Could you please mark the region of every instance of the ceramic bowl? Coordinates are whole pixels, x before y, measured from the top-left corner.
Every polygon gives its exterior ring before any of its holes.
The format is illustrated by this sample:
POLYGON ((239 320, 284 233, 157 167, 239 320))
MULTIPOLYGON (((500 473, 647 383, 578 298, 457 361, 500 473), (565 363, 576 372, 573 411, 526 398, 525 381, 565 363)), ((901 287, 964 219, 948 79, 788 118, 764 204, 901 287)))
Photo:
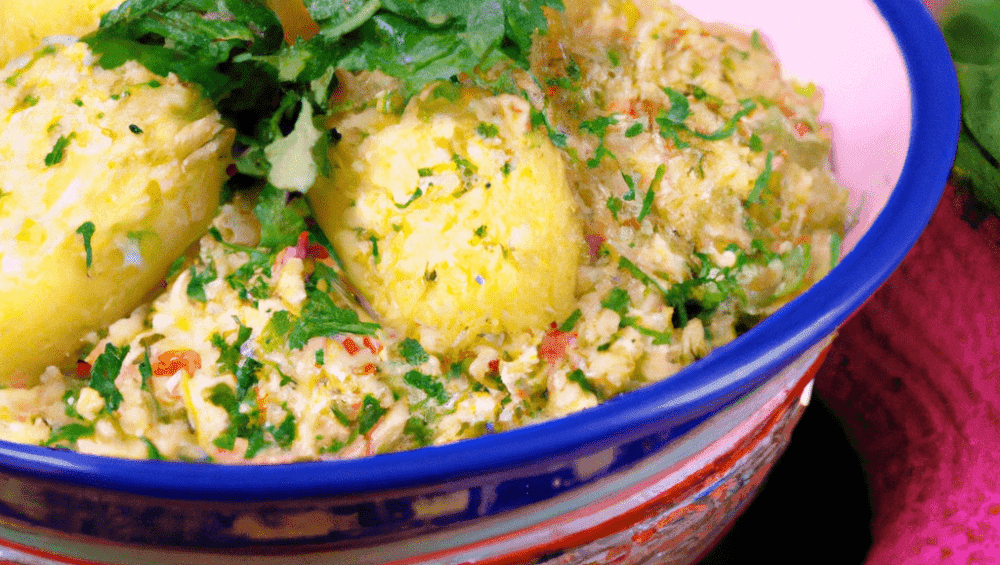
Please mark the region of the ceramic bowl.
POLYGON ((133 563, 138 562, 397 563, 691 563, 704 553, 746 505, 781 451, 810 396, 812 377, 837 329, 893 271, 920 234, 940 198, 957 143, 960 95, 944 39, 919 0, 841 0, 837 2, 685 0, 678 2, 700 17, 760 30, 782 59, 786 75, 817 83, 827 94, 823 119, 833 125, 835 174, 852 192, 859 220, 844 242, 850 250, 830 275, 752 330, 669 379, 558 420, 459 443, 356 460, 265 466, 226 466, 177 462, 117 460, 0 442, 0 559, 29 563, 133 563))

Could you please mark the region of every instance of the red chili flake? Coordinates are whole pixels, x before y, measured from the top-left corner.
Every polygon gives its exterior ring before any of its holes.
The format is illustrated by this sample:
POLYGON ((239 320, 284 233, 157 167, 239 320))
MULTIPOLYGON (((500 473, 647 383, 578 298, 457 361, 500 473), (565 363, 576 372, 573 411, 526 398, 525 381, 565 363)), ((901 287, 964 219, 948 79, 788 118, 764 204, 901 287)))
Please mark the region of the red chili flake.
POLYGON ((550 365, 554 365, 565 357, 568 348, 574 344, 577 338, 577 333, 573 332, 564 332, 558 329, 552 329, 543 336, 540 346, 539 356, 550 365))
POLYGON ((182 350, 169 350, 160 354, 156 360, 152 367, 153 374, 157 376, 171 376, 183 368, 189 375, 201 368, 201 360, 200 356, 197 352, 190 350, 184 349, 182 350))
POLYGON ((491 361, 490 361, 488 365, 489 369, 491 373, 498 373, 499 371, 499 359, 495 359, 491 361))
POLYGON ((373 375, 376 371, 376 365, 373 363, 367 363, 357 370, 356 368, 353 372, 358 375, 373 375))
POLYGON ((342 344, 345 350, 352 356, 359 352, 360 348, 352 338, 348 337, 343 340, 342 344))
POLYGON ((298 238, 297 244, 291 257, 296 257, 302 259, 310 258, 323 260, 330 257, 328 250, 322 245, 318 243, 309 243, 309 231, 302 231, 298 238))
POLYGON ((371 351, 373 355, 378 355, 382 351, 383 347, 380 341, 373 341, 367 336, 363 338, 363 345, 371 351))
POLYGON ((803 136, 810 132, 811 132, 811 128, 808 124, 803 121, 796 121, 794 124, 794 128, 798 136, 803 136))
POLYGON ((78 360, 76 367, 75 373, 78 378, 83 379, 89 378, 91 372, 92 366, 91 364, 87 362, 82 360, 78 360))

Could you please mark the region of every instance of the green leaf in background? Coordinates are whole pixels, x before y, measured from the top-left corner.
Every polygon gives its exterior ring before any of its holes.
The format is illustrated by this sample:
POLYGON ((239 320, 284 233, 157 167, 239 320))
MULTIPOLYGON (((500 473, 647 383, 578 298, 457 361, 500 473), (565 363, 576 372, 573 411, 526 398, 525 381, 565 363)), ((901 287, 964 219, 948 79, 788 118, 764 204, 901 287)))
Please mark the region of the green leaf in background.
POLYGON ((970 185, 975 196, 996 213, 1000 214, 1000 102, 1000 3, 993 0, 955 0, 943 11, 941 26, 953 58, 959 83, 962 107, 962 126, 954 168, 955 177, 958 182, 970 185))

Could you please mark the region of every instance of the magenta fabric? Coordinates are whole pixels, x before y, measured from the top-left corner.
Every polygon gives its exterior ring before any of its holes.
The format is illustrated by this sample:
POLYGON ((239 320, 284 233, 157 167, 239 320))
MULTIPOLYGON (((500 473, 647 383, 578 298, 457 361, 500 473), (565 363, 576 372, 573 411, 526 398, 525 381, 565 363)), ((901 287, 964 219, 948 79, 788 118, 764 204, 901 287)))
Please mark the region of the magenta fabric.
POLYGON ((1000 563, 1000 220, 981 212, 965 191, 949 186, 927 229, 896 272, 840 332, 816 381, 817 394, 837 413, 858 450, 868 474, 873 508, 873 544, 865 565, 948 563, 1000 563))

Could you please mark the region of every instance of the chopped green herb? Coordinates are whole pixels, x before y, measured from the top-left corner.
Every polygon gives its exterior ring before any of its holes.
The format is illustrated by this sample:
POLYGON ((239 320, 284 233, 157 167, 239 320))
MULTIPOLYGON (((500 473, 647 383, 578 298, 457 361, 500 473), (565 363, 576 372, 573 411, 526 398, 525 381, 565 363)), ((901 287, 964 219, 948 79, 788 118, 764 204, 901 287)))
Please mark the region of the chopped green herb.
POLYGON ((696 131, 692 131, 693 134, 702 139, 709 141, 714 141, 724 139, 730 137, 734 132, 739 120, 751 113, 757 106, 752 100, 748 99, 740 100, 740 109, 724 125, 714 132, 708 134, 704 134, 696 131))
POLYGON ((485 225, 480 225, 474 232, 477 237, 481 238, 485 236, 487 232, 487 226, 485 225))
POLYGON ((52 150, 45 156, 44 161, 45 165, 50 167, 62 162, 64 155, 64 151, 76 134, 73 132, 66 136, 60 136, 56 142, 52 150))
POLYGON ((600 138, 605 137, 609 126, 617 124, 618 120, 612 116, 606 117, 598 117, 594 119, 581 122, 579 126, 579 131, 590 133, 600 138))
POLYGON ((411 365, 417 366, 427 362, 430 358, 422 346, 417 340, 410 338, 406 338, 401 342, 399 347, 400 353, 407 362, 411 365))
POLYGON ((600 393, 586 377, 584 373, 581 369, 576 369, 567 375, 568 380, 575 383, 581 387, 584 391, 592 394, 600 400, 603 400, 603 394, 600 393))
POLYGON ((315 364, 318 368, 324 366, 325 362, 325 351, 321 348, 316 350, 315 355, 315 364))
POLYGON ((350 425, 350 420, 348 416, 342 411, 335 407, 332 407, 331 411, 336 419, 345 427, 350 425))
POLYGON ((130 124, 129 127, 130 132, 137 135, 143 133, 143 131, 139 126, 134 124, 130 124))
POLYGON ((633 138, 639 135, 644 131, 644 125, 640 122, 634 122, 625 132, 625 138, 633 138))
POLYGON ((757 152, 762 151, 764 147, 762 139, 755 133, 753 133, 749 141, 749 147, 752 151, 757 152))
POLYGON ((560 148, 565 148, 567 144, 567 135, 557 131, 552 127, 544 113, 536 109, 532 108, 530 114, 531 123, 532 127, 545 126, 549 137, 553 144, 560 148))
POLYGON ((477 127, 476 132, 481 136, 485 138, 491 138, 499 136, 499 129, 496 125, 489 123, 480 123, 477 127))
POLYGON ((642 207, 636 221, 641 222, 652 210, 655 198, 656 189, 662 180, 665 174, 665 164, 660 164, 655 172, 654 177, 650 184, 643 201, 642 207))
POLYGON ((91 242, 96 228, 94 222, 88 221, 80 225, 75 231, 75 233, 80 234, 83 239, 85 254, 85 258, 86 268, 89 270, 92 265, 93 259, 93 252, 91 242))
POLYGON ((830 269, 834 268, 839 263, 841 251, 842 238, 838 233, 834 233, 831 235, 830 246, 830 269))
POLYGON ((375 265, 379 265, 381 260, 378 245, 378 240, 376 236, 372 235, 369 239, 372 245, 372 254, 375 265))
POLYGON ((580 309, 576 309, 558 328, 559 330, 564 332, 568 332, 572 331, 578 322, 582 317, 582 313, 580 309))
POLYGON ((147 458, 151 460, 163 460, 165 459, 158 449, 152 441, 145 437, 140 438, 146 446, 147 458))
POLYGON ((605 206, 611 211, 612 215, 617 222, 618 219, 618 214, 621 210, 624 205, 622 199, 614 196, 609 196, 605 206))
POLYGON ((418 187, 408 200, 404 204, 400 204, 393 202, 394 206, 395 206, 399 209, 405 209, 411 205, 414 201, 423 196, 423 191, 418 187))
POLYGON ((442 383, 436 380, 432 377, 424 374, 416 370, 411 370, 404 375, 404 381, 408 384, 426 393, 429 398, 434 398, 439 405, 443 405, 448 401, 449 397, 442 383))
POLYGON ((306 304, 299 317, 295 322, 288 337, 288 345, 293 349, 301 349, 310 338, 322 336, 331 336, 342 333, 348 333, 362 335, 373 335, 375 330, 379 328, 378 324, 360 321, 357 312, 336 306, 331 297, 321 290, 314 290, 308 293, 306 304))
POLYGON ((115 381, 121 371, 122 365, 130 349, 128 345, 119 348, 109 343, 93 363, 90 374, 88 386, 98 392, 105 402, 105 408, 109 413, 117 410, 123 400, 123 396, 116 386, 115 381))
POLYGON ((426 422, 415 416, 408 419, 404 427, 403 432, 411 436, 417 445, 421 447, 429 445, 433 437, 433 432, 426 422))
POLYGON ((747 203, 760 203, 762 193, 769 185, 772 172, 773 151, 769 151, 767 155, 764 169, 756 179, 753 187, 747 199, 747 203))
POLYGON ((432 168, 419 168, 418 171, 418 175, 421 177, 429 177, 434 175, 434 172, 432 168))
POLYGON ((267 429, 278 446, 287 449, 293 442, 297 434, 297 430, 296 421, 293 413, 289 411, 287 406, 283 405, 286 415, 279 425, 276 426, 268 424, 267 429))
POLYGON ((367 394, 363 400, 361 409, 358 418, 358 432, 363 435, 368 433, 378 422, 386 412, 386 409, 382 407, 377 399, 372 394, 367 394))
POLYGON ((44 446, 51 446, 60 442, 65 441, 74 446, 79 438, 90 436, 94 434, 94 426, 90 424, 71 423, 54 429, 51 433, 48 439, 41 444, 44 446))
POLYGON ((628 292, 619 287, 615 287, 610 292, 607 298, 601 301, 601 306, 617 313, 623 318, 626 316, 630 303, 630 298, 628 292))
POLYGON ((205 285, 217 279, 217 273, 213 264, 210 263, 199 271, 196 267, 192 265, 189 270, 191 274, 191 279, 187 286, 186 292, 190 299, 203 303, 207 302, 207 297, 205 289, 205 285))
POLYGON ((615 67, 619 67, 621 64, 621 59, 620 55, 617 51, 609 49, 606 53, 610 63, 615 67))

